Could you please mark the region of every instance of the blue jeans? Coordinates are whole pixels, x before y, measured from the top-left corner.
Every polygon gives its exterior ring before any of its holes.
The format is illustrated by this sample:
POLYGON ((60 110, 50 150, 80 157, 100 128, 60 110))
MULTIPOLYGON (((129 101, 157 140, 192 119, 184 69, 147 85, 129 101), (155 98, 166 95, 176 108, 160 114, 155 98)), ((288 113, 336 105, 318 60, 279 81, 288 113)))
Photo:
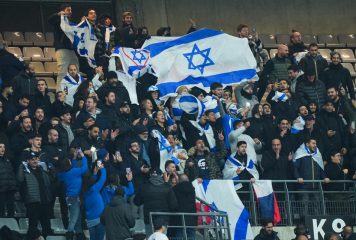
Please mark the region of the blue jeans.
POLYGON ((94 226, 90 227, 89 226, 90 240, 103 240, 105 235, 105 229, 104 225, 103 225, 100 223, 94 226))
POLYGON ((82 231, 81 216, 80 201, 79 197, 67 197, 66 200, 68 206, 69 214, 68 232, 70 232, 81 233, 82 231))

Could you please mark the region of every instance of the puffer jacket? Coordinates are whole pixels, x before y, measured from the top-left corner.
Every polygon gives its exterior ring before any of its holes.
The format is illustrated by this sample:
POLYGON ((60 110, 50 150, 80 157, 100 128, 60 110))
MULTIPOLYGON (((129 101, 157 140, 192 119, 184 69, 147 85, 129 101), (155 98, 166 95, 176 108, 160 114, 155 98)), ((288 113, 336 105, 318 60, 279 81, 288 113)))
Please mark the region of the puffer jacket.
MULTIPOLYGON (((219 151, 214 153, 210 152, 208 148, 205 149, 204 156, 209 172, 209 176, 211 180, 214 179, 221 179, 222 175, 221 171, 219 167, 219 161, 227 156, 228 153, 224 141, 217 141, 218 146, 219 144, 218 149, 222 149, 219 151)), ((194 147, 193 147, 189 149, 188 154, 189 158, 186 163, 185 172, 188 176, 190 181, 192 181, 199 177, 199 170, 196 159, 195 160, 196 154, 196 152, 194 147), (193 166, 189 166, 190 164, 188 163, 193 163, 193 166)))
POLYGON ((335 65, 333 63, 329 64, 329 67, 324 70, 322 79, 325 84, 327 89, 330 87, 335 87, 338 89, 342 86, 350 95, 351 99, 355 99, 355 93, 351 75, 349 70, 342 66, 341 63, 335 65))
POLYGON ((32 75, 26 72, 27 71, 22 71, 16 76, 15 76, 12 83, 13 83, 13 88, 15 95, 15 99, 17 99, 21 96, 25 94, 29 95, 31 98, 32 101, 36 92, 37 84, 37 80, 34 75, 32 75))
MULTIPOLYGON (((23 197, 26 204, 33 203, 41 203, 40 188, 39 184, 36 177, 34 175, 28 168, 25 164, 21 164, 18 170, 17 179, 20 184, 21 184, 22 196, 23 197)), ((48 203, 52 200, 51 197, 50 183, 50 179, 47 173, 40 167, 39 167, 42 174, 43 179, 46 190, 45 195, 46 193, 46 203, 48 203)))
POLYGON ((299 65, 303 72, 305 72, 312 69, 315 70, 317 80, 321 80, 321 78, 323 74, 324 69, 327 68, 328 65, 326 60, 319 54, 315 57, 313 57, 308 53, 307 55, 300 60, 299 65))
POLYGON ((321 109, 325 101, 326 97, 326 90, 325 86, 323 82, 315 79, 314 82, 311 82, 306 79, 304 79, 301 83, 297 85, 297 91, 296 89, 297 98, 300 102, 300 104, 304 104, 308 105, 308 103, 313 102, 317 104, 319 109, 321 109))
POLYGON ((1 157, 0 158, 0 192, 5 192, 14 191, 17 189, 17 185, 14 171, 11 163, 9 159, 5 156, 1 157))

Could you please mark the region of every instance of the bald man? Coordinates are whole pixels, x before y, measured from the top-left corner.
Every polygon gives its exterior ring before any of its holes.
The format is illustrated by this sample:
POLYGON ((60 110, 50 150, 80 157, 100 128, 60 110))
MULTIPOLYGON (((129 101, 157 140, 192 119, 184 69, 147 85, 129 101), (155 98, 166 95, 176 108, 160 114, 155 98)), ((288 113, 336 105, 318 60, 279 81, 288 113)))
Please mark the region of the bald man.
POLYGON ((306 48, 302 40, 302 36, 300 32, 293 30, 290 37, 290 42, 288 45, 289 51, 289 55, 290 57, 294 57, 296 56, 298 52, 303 52, 307 49, 306 48))
POLYGON ((274 84, 278 82, 278 80, 283 79, 288 79, 288 67, 292 64, 289 58, 289 51, 288 46, 284 44, 280 44, 279 46, 278 44, 277 54, 273 57, 272 55, 271 58, 266 64, 262 72, 260 81, 259 82, 260 86, 259 93, 259 98, 261 98, 265 90, 266 86, 270 83, 274 84))

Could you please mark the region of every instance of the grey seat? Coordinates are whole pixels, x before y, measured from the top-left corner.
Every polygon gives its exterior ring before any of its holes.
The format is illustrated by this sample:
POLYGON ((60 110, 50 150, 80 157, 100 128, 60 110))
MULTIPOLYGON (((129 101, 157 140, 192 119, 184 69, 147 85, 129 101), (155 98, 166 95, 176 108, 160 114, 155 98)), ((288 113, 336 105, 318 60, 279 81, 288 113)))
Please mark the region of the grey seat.
POLYGON ((349 70, 352 77, 356 77, 356 74, 355 69, 353 65, 354 64, 348 63, 341 63, 343 66, 344 67, 349 70))
POLYGON ((305 46, 307 46, 312 43, 316 43, 318 46, 319 47, 325 47, 325 44, 319 43, 318 43, 316 35, 312 34, 303 34, 302 37, 302 41, 304 42, 305 46))
POLYGON ((49 47, 45 47, 43 51, 44 52, 44 56, 47 58, 51 58, 53 60, 51 61, 56 61, 55 48, 49 47))
POLYGON ((270 57, 271 59, 274 58, 277 53, 278 50, 276 49, 270 49, 270 57))
POLYGON ((330 54, 331 50, 329 49, 318 49, 319 52, 321 56, 327 60, 329 63, 330 61, 330 54))
POLYGON ((277 44, 288 44, 290 41, 290 35, 288 34, 277 34, 275 35, 277 44))
POLYGON ((33 42, 33 45, 36 46, 53 46, 50 43, 46 42, 45 35, 41 32, 25 32, 25 40, 29 42, 33 42))
POLYGON ((20 231, 19 226, 16 220, 17 219, 12 218, 0 218, 0 229, 4 226, 6 226, 12 230, 16 231, 20 231))
POLYGON ((275 35, 269 34, 259 34, 259 37, 263 44, 265 48, 276 48, 277 46, 276 40, 274 36, 275 35))
POLYGON ((33 61, 51 61, 52 59, 53 58, 48 58, 44 57, 44 55, 42 49, 39 47, 24 47, 23 50, 24 57, 28 57, 29 58, 33 61))
POLYGON ((53 32, 48 32, 46 33, 45 34, 46 42, 53 44, 50 46, 53 46, 54 38, 53 32))
POLYGON ((25 41, 23 34, 20 32, 4 32, 4 40, 8 42, 6 43, 16 46, 31 46, 34 44, 31 42, 25 41))
POLYGON ((356 36, 353 34, 339 34, 338 37, 340 43, 345 43, 347 47, 354 48, 356 47, 356 36))
POLYGON ((337 38, 334 35, 330 34, 319 34, 318 37, 318 43, 324 43, 326 47, 337 48, 342 48, 346 46, 346 44, 344 43, 339 43, 337 38))
POLYGON ((356 59, 354 54, 352 50, 350 49, 339 49, 335 50, 339 53, 340 53, 341 57, 343 62, 352 62, 350 63, 356 62, 356 59))

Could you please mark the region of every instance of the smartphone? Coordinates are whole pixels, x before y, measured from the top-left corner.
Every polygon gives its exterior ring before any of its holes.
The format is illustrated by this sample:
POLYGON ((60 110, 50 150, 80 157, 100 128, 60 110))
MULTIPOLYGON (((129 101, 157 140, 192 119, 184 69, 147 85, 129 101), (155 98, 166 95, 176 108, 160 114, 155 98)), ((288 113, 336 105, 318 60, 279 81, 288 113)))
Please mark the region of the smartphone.
POLYGON ((126 173, 129 174, 131 173, 131 168, 126 168, 126 173))
POLYGON ((118 149, 115 154, 117 156, 115 157, 120 157, 121 155, 120 151, 118 149))
POLYGON ((101 160, 97 160, 97 167, 101 167, 102 165, 102 161, 101 160))

